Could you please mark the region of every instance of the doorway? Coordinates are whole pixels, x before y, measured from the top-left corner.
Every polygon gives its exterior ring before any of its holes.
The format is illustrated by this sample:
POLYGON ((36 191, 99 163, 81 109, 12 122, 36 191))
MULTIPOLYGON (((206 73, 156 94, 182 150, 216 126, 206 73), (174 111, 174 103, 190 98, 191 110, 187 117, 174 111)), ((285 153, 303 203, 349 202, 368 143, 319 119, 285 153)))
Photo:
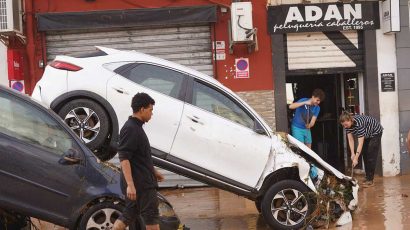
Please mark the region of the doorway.
MULTIPOLYGON (((287 104, 297 101, 302 98, 310 98, 313 90, 317 88, 321 89, 325 92, 326 96, 325 100, 320 103, 320 112, 314 127, 311 128, 312 138, 312 150, 316 152, 320 157, 335 168, 342 172, 345 172, 344 140, 342 127, 339 125, 338 118, 342 111, 344 102, 345 102, 344 95, 341 91, 344 87, 344 77, 340 74, 328 74, 324 75, 286 76, 286 86, 287 104)), ((294 111, 288 109, 288 114, 289 130, 294 111)))

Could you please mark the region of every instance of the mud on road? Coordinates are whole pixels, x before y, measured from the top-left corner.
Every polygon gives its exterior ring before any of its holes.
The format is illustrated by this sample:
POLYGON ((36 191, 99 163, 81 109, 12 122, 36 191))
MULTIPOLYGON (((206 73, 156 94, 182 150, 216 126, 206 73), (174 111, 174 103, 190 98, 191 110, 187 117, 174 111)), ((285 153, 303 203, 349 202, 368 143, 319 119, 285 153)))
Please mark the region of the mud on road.
MULTIPOLYGON (((182 222, 193 230, 268 230, 269 228, 258 213, 253 202, 228 192, 213 188, 197 188, 193 189, 161 190, 161 192, 173 205, 182 222)), ((393 230, 408 229, 410 225, 410 176, 399 176, 401 177, 380 178, 382 177, 375 178, 375 186, 371 188, 359 189, 359 207, 353 214, 353 223, 340 227, 333 226, 329 229, 338 229, 345 230, 356 229, 360 230, 365 229, 374 230, 389 229, 393 230)))
MULTIPOLYGON (((205 188, 183 189, 173 189, 161 190, 161 193, 166 196, 174 207, 182 222, 184 224, 192 230, 267 230, 269 229, 257 211, 253 202, 228 192, 214 188, 204 187, 205 188)), ((409 229, 410 223, 410 176, 400 176, 387 178, 375 177, 375 187, 359 190, 359 207, 353 214, 353 223, 337 228, 333 226, 329 229, 348 230, 380 230, 385 229, 392 230, 409 229)), ((63 228, 37 220, 32 221, 42 230, 63 230, 63 228)))

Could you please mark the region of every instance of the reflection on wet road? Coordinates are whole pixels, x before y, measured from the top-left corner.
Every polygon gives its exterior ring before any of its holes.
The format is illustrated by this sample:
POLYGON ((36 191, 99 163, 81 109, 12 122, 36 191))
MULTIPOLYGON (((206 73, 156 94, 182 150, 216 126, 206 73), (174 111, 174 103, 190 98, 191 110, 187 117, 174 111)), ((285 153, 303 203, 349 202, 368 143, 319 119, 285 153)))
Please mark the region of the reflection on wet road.
MULTIPOLYGON (((162 190, 161 193, 167 197, 174 207, 182 222, 193 230, 265 230, 269 229, 257 211, 253 202, 228 192, 213 188, 196 188, 193 189, 162 190)), ((397 230, 410 228, 410 196, 410 176, 399 176, 401 177, 381 178, 375 178, 375 187, 359 190, 359 207, 353 215, 353 223, 340 227, 333 227, 332 229, 348 230, 353 229, 367 229, 371 230, 386 229, 397 230)))

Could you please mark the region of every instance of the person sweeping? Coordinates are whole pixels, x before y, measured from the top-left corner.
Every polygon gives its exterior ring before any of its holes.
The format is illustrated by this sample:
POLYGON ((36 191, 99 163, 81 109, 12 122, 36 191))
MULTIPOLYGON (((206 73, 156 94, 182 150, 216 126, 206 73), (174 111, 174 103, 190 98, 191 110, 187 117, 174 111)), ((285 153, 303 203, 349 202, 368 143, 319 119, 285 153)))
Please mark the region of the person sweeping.
POLYGON ((359 155, 363 154, 363 159, 364 161, 366 178, 362 185, 365 188, 375 186, 373 181, 377 160, 381 150, 381 139, 383 132, 383 128, 379 122, 374 118, 370 116, 362 115, 352 115, 347 112, 344 112, 340 115, 339 120, 341 124, 347 132, 349 149, 350 149, 351 155, 352 164, 353 168, 358 164, 359 155), (354 137, 358 138, 358 144, 355 152, 354 148, 354 137))

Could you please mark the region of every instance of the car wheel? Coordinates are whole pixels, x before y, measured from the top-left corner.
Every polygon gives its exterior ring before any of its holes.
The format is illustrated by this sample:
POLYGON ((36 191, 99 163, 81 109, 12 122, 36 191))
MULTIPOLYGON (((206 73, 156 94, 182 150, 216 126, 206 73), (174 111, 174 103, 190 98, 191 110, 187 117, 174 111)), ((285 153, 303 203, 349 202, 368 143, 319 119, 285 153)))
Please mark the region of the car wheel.
POLYGON ((300 182, 295 180, 283 180, 272 185, 265 194, 261 204, 262 214, 266 222, 274 229, 300 229, 306 223, 308 218, 314 209, 314 200, 313 198, 315 195, 307 186, 300 182))
POLYGON ((92 150, 99 150, 107 140, 109 134, 109 130, 110 125, 109 118, 107 114, 103 108, 97 103, 91 100, 85 99, 78 99, 70 101, 61 108, 58 113, 59 115, 72 130, 84 141, 88 148, 92 150))
POLYGON ((112 229, 115 222, 119 217, 124 207, 121 203, 116 203, 108 201, 103 201, 105 202, 98 203, 90 207, 84 214, 81 219, 80 223, 78 227, 79 230, 95 230, 108 229, 112 229))
POLYGON ((108 161, 112 159, 117 153, 118 152, 114 149, 106 148, 104 147, 98 150, 99 151, 94 151, 94 154, 102 161, 108 161))

